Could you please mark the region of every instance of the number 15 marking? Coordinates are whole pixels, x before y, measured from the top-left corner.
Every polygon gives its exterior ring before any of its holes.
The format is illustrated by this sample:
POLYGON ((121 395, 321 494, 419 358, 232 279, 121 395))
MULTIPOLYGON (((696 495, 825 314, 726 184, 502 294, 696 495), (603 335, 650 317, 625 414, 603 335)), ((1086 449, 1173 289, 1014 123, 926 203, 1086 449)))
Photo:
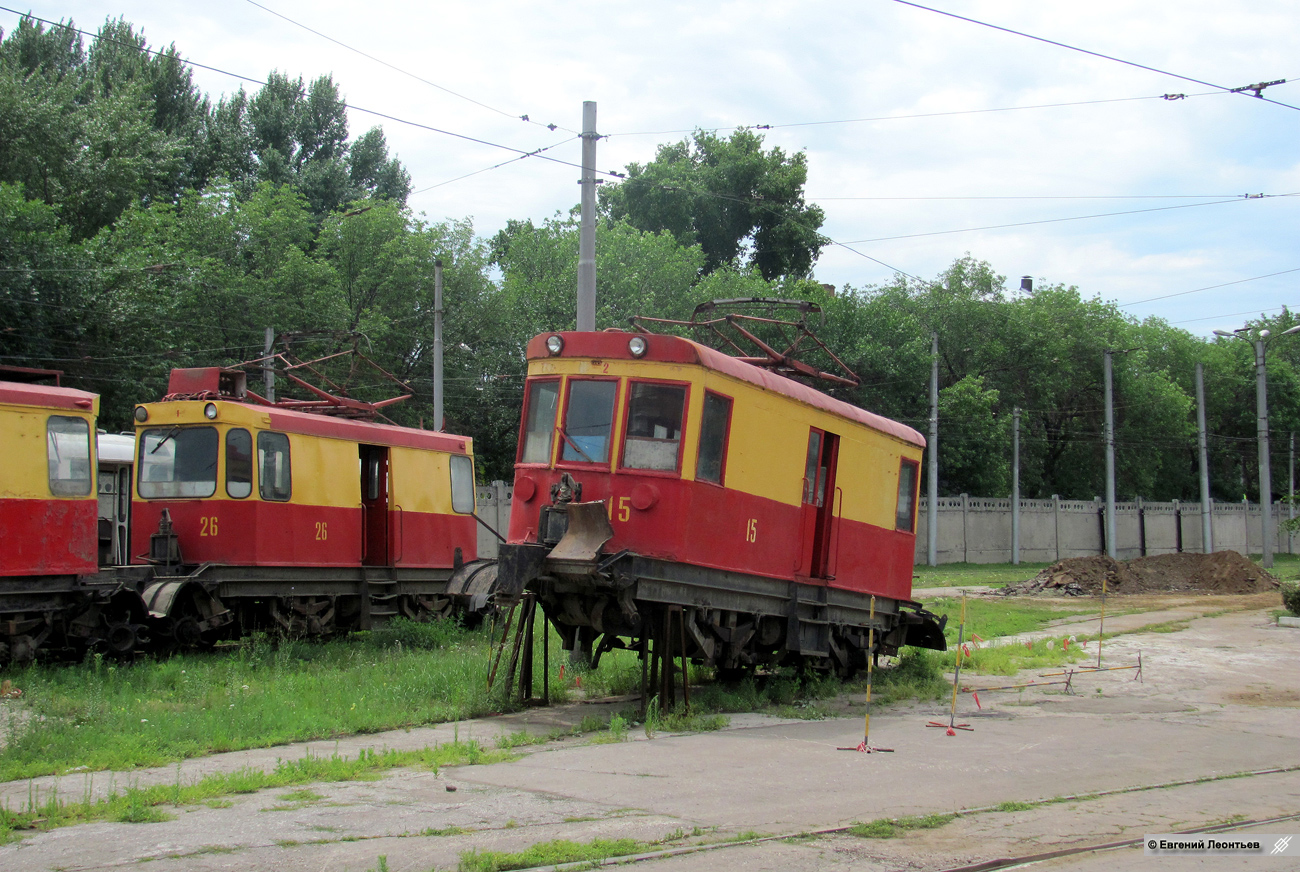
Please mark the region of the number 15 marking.
POLYGON ((746 531, 746 541, 752 543, 756 542, 757 534, 757 519, 751 519, 748 520, 746 531))

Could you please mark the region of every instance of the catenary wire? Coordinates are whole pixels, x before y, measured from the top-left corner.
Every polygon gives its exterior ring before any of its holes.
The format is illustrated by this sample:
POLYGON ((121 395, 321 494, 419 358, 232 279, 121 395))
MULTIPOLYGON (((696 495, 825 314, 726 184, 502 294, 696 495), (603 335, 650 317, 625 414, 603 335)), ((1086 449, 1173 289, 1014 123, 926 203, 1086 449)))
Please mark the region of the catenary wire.
POLYGON ((1284 84, 1285 80, 1267 83, 1259 83, 1258 88, 1251 86, 1232 88, 1097 52, 987 22, 919 4, 910 0, 893 0, 897 3, 1003 32, 1099 58, 1216 89, 1226 93, 1237 93, 1250 96, 1244 92, 1255 90, 1254 98, 1299 111, 1299 107, 1261 96, 1263 88, 1276 84, 1284 84))
POLYGON ((503 116, 547 128, 553 131, 559 129, 569 133, 579 133, 555 124, 545 124, 531 120, 528 115, 516 115, 450 89, 410 72, 312 28, 254 0, 246 0, 249 4, 332 43, 408 77, 446 93, 503 116))

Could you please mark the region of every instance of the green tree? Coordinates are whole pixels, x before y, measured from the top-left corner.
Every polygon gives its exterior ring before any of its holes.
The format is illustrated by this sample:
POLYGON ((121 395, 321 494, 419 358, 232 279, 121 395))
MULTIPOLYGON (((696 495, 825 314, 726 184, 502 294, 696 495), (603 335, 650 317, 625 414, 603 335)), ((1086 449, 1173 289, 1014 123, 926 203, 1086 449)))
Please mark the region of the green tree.
POLYGON ((788 155, 777 147, 764 151, 762 136, 744 128, 725 139, 701 129, 681 142, 660 146, 653 162, 628 164, 626 181, 600 189, 602 212, 612 220, 624 220, 639 231, 671 233, 681 246, 699 245, 704 255, 704 272, 710 272, 724 266, 751 267, 766 279, 808 276, 825 242, 818 232, 825 218, 822 209, 803 200, 808 168, 804 152, 788 155))

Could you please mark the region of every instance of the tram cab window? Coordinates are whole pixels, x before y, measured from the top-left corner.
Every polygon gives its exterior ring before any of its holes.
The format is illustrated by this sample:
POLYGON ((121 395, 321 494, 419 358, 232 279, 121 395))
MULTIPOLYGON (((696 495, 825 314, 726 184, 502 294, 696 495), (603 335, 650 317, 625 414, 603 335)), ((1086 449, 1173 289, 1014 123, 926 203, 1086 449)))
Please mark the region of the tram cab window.
POLYGON ((68 416, 51 415, 47 420, 47 449, 49 484, 51 493, 56 496, 87 496, 91 493, 92 479, 90 463, 90 424, 84 419, 68 416))
POLYGON ((554 380, 530 382, 528 391, 525 418, 526 422, 520 461, 524 463, 541 463, 546 464, 550 462, 554 434, 559 388, 559 382, 554 380))
POLYGON ((252 441, 248 430, 240 428, 228 430, 226 437, 226 491, 231 498, 243 499, 251 495, 252 487, 252 441))
POLYGON ((259 471, 259 491, 263 500, 286 501, 291 498, 291 476, 290 447, 288 438, 285 434, 267 431, 258 432, 257 440, 259 471))
POLYGON ((630 386, 627 416, 627 427, 623 450, 623 468, 665 471, 677 471, 686 393, 686 386, 632 382, 630 386))
POLYGON ((732 404, 732 399, 709 392, 705 396, 702 419, 696 479, 722 485, 727 442, 729 432, 732 404))
POLYGON ((219 438, 215 427, 176 427, 168 429, 161 428, 145 430, 140 439, 138 489, 141 497, 147 499, 170 498, 210 498, 216 491, 219 438))
POLYGON ((569 385, 564 424, 561 434, 563 438, 562 460, 571 462, 604 463, 609 460, 609 442, 618 383, 610 380, 571 379, 569 385))
POLYGON ((919 464, 906 460, 902 460, 900 466, 898 497, 896 515, 896 529, 905 532, 914 532, 914 523, 918 483, 919 464))
POLYGON ((475 507, 473 462, 470 457, 462 455, 451 455, 450 460, 450 470, 452 505, 453 511, 460 514, 473 514, 475 507))

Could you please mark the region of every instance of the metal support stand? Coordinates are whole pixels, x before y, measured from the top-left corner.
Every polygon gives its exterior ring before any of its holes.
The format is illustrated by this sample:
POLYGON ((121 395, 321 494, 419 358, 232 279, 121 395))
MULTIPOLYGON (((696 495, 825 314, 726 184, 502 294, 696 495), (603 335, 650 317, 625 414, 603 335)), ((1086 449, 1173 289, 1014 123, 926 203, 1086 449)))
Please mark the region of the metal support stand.
POLYGON ((676 704, 676 673, 680 672, 682 696, 684 711, 689 711, 690 705, 689 675, 686 648, 685 614, 681 606, 671 605, 664 610, 661 622, 646 617, 651 632, 642 636, 639 644, 642 661, 642 716, 646 714, 651 699, 657 698, 660 712, 672 711, 676 704), (679 656, 681 661, 679 669, 675 664, 679 656))
MULTIPOLYGON (((535 595, 526 592, 518 604, 519 623, 514 627, 510 658, 506 666, 504 682, 508 695, 514 692, 516 674, 518 674, 518 689, 520 702, 525 705, 542 706, 549 705, 549 627, 543 628, 543 688, 541 698, 534 695, 534 670, 535 620, 537 612, 535 595)), ((504 630, 494 658, 488 679, 488 691, 493 687, 507 645, 511 642, 512 622, 516 612, 516 606, 512 605, 507 615, 504 630)))

